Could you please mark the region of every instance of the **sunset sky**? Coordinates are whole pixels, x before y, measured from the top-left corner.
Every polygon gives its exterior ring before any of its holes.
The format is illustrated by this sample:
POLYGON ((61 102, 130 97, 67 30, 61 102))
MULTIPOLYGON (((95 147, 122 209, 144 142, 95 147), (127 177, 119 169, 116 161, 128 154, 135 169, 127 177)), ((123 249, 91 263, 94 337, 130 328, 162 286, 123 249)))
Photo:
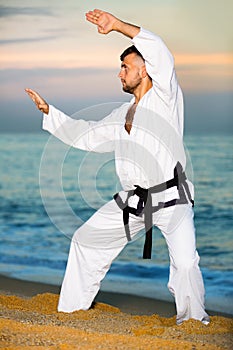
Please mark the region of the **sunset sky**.
POLYGON ((70 115, 84 107, 105 102, 123 101, 128 100, 130 96, 123 93, 117 76, 120 64, 119 55, 130 44, 130 40, 117 33, 111 33, 107 36, 102 36, 97 33, 96 28, 85 20, 85 14, 88 10, 99 8, 110 12, 124 20, 141 26, 161 36, 175 57, 177 75, 185 97, 186 127, 189 132, 223 132, 232 130, 233 90, 233 38, 232 23, 233 3, 229 0, 198 0, 194 1, 184 0, 153 0, 139 1, 135 0, 121 1, 106 0, 92 1, 83 1, 71 0, 65 1, 49 0, 18 1, 14 0, 0 1, 0 102, 1 106, 0 115, 1 122, 0 131, 40 131, 40 116, 24 92, 24 87, 30 87, 36 90, 50 103, 55 105, 70 115))

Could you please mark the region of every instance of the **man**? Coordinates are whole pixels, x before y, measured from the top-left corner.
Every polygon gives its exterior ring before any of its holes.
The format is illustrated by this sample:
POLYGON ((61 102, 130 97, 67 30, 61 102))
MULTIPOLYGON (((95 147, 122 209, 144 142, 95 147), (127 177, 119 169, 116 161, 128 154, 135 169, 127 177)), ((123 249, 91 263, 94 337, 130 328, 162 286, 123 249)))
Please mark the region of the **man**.
POLYGON ((72 239, 66 271, 61 290, 58 311, 69 312, 89 308, 100 287, 101 282, 110 267, 113 260, 130 240, 145 226, 147 230, 144 257, 149 259, 151 246, 151 226, 155 225, 160 229, 166 240, 168 246, 170 259, 170 274, 168 288, 175 298, 177 313, 177 325, 190 318, 198 319, 205 324, 209 324, 209 318, 204 308, 204 287, 201 273, 198 265, 199 259, 195 244, 195 230, 193 222, 193 193, 192 184, 187 181, 183 169, 185 165, 185 157, 182 139, 183 129, 183 101, 182 94, 175 75, 173 57, 163 42, 158 36, 132 24, 125 23, 109 13, 96 9, 86 14, 86 20, 97 26, 99 34, 107 34, 112 31, 118 32, 132 39, 133 46, 125 50, 121 57, 121 67, 119 75, 124 91, 134 96, 131 102, 124 104, 99 122, 92 122, 71 119, 63 113, 50 105, 33 90, 26 89, 27 93, 44 114, 43 127, 69 145, 88 151, 104 152, 115 151, 116 170, 121 182, 123 190, 101 208, 83 225, 75 233, 72 239))

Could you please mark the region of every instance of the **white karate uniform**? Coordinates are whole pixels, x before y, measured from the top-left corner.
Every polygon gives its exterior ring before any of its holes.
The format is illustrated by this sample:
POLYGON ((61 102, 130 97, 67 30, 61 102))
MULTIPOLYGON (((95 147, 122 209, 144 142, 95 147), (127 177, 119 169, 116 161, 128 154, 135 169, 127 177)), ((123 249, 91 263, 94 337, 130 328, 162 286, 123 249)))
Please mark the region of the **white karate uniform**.
MULTIPOLYGON (((69 145, 86 151, 103 152, 115 151, 116 170, 124 191, 133 189, 135 185, 148 188, 173 178, 175 166, 178 160, 185 169, 186 162, 182 138, 183 132, 183 100, 182 93, 177 81, 174 66, 174 59, 160 37, 141 28, 139 34, 131 40, 144 57, 147 71, 152 79, 153 86, 142 98, 138 103, 130 135, 124 128, 126 114, 129 107, 134 101, 126 103, 98 122, 72 119, 51 105, 48 115, 44 115, 42 127, 69 145)), ((72 239, 66 271, 62 286, 58 308, 59 311, 70 312, 81 309, 87 310, 90 306, 100 287, 100 283, 109 269, 112 262, 128 242, 127 240, 121 211, 113 199, 99 209, 91 218, 76 231, 72 239)), ((168 246, 170 258, 170 274, 168 287, 175 298, 177 310, 177 323, 190 318, 201 320, 208 317, 204 309, 204 287, 201 273, 198 265, 199 259, 195 242, 195 231, 193 223, 193 211, 190 203, 162 209, 153 214, 153 224, 159 228, 165 237, 168 246)), ((180 197, 175 186, 159 194, 153 195, 153 203, 163 202, 180 197)), ((132 239, 144 226, 144 218, 135 216, 130 214, 129 225, 132 239)), ((134 195, 130 200, 130 206, 136 206, 139 198, 134 195)), ((189 182, 190 190, 193 196, 193 185, 189 182)))

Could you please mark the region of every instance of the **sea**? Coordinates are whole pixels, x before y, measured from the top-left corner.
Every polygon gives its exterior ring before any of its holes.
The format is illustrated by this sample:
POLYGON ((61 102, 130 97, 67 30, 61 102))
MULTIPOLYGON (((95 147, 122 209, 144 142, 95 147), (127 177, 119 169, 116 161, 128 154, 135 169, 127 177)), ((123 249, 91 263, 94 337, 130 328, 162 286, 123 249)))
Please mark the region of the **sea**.
MULTIPOLYGON (((16 133, 0 134, 0 163, 1 167, 0 180, 0 234, 1 238, 0 253, 0 274, 17 279, 61 285, 67 261, 72 233, 121 188, 115 173, 113 153, 100 154, 84 152, 67 146, 47 133, 42 132, 20 134, 16 133)), ((207 309, 233 314, 233 200, 232 193, 233 163, 232 159, 233 143, 232 135, 190 135, 184 138, 188 162, 188 172, 195 186, 195 219, 197 247, 201 259, 200 264, 205 284, 207 309)), ((144 238, 142 233, 138 239, 129 244, 114 261, 101 286, 101 290, 136 295, 170 301, 174 300, 167 288, 169 269, 169 261, 166 243, 160 231, 155 228, 153 234, 153 255, 151 260, 142 260, 142 253, 144 238)))

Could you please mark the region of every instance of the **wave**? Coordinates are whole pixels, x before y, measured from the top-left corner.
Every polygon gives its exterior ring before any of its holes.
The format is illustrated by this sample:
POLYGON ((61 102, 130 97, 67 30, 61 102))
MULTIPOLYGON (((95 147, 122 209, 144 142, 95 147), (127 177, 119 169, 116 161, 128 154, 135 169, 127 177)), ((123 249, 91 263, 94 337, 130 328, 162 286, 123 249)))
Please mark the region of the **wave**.
POLYGON ((57 270, 64 270, 66 265, 66 260, 62 260, 56 259, 57 260, 45 259, 39 259, 35 257, 28 257, 22 256, 1 254, 0 257, 0 263, 6 264, 10 264, 20 266, 20 265, 25 266, 29 266, 46 267, 57 270))

